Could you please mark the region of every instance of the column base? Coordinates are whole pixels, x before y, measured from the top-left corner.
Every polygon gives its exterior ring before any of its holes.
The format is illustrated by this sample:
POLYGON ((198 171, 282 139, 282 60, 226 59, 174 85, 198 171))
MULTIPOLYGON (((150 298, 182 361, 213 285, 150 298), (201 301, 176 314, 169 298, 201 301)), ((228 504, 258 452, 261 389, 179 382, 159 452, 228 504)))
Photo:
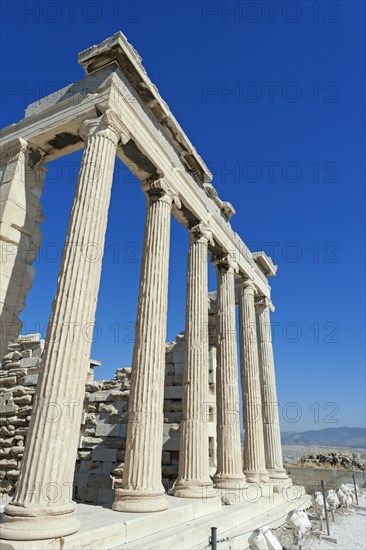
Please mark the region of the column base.
POLYGON ((246 478, 247 483, 257 483, 257 484, 261 483, 261 474, 260 472, 252 471, 246 471, 245 469, 244 473, 246 478))
POLYGON ((80 522, 76 517, 73 510, 68 507, 68 512, 64 513, 65 507, 45 507, 40 509, 34 508, 27 508, 10 504, 5 507, 5 508, 0 530, 1 534, 1 539, 19 541, 28 541, 50 539, 67 536, 76 533, 80 528, 80 522))
POLYGON ((288 480, 290 479, 285 470, 280 470, 268 469, 268 473, 271 480, 288 480))
POLYGON ((269 470, 270 481, 273 483, 274 487, 274 492, 282 492, 283 488, 291 486, 293 484, 291 478, 286 474, 285 470, 281 471, 269 470))
POLYGON ((251 471, 246 471, 245 469, 244 473, 248 484, 249 483, 269 483, 270 481, 270 476, 268 472, 267 471, 263 472, 251 471))
POLYGON ((185 480, 181 479, 176 481, 170 492, 173 496, 181 498, 186 498, 206 500, 208 498, 213 498, 216 496, 216 492, 214 490, 213 483, 209 481, 208 482, 204 482, 196 480, 185 480))
POLYGON ((221 474, 214 474, 213 479, 214 487, 219 489, 228 490, 226 489, 235 490, 242 490, 246 485, 246 480, 244 475, 240 476, 229 475, 221 474))
POLYGON ((143 513, 163 511, 168 509, 168 503, 165 497, 165 492, 161 491, 135 490, 125 489, 115 489, 116 496, 112 506, 113 511, 137 513, 143 513))

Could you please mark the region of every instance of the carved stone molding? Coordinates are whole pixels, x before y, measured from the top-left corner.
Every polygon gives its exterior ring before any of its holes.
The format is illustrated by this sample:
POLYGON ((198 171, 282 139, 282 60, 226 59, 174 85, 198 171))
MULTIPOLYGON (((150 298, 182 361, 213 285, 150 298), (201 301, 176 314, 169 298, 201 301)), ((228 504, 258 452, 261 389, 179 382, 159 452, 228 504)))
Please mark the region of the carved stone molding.
POLYGON ((255 303, 256 309, 264 309, 268 308, 271 312, 275 312, 275 307, 271 300, 267 297, 262 295, 259 295, 255 297, 255 303))
POLYGON ((220 254, 212 255, 211 260, 211 261, 216 267, 219 271, 227 271, 231 269, 236 273, 238 273, 239 269, 238 270, 238 265, 231 254, 229 253, 224 253, 220 254))
POLYGON ((209 244, 214 245, 214 241, 212 236, 212 232, 210 231, 209 227, 206 223, 202 222, 201 222, 196 225, 190 228, 190 232, 192 236, 196 241, 200 241, 201 240, 206 242, 209 244))
POLYGON ((84 121, 80 127, 79 132, 84 141, 85 141, 90 134, 106 131, 110 131, 110 137, 114 142, 117 138, 117 143, 122 142, 124 145, 130 138, 126 127, 116 112, 109 108, 99 117, 94 119, 88 119, 84 121))
POLYGON ((27 162, 27 167, 34 169, 42 160, 45 154, 45 152, 38 148, 30 144, 25 140, 21 138, 16 138, 8 143, 0 147, 0 164, 3 166, 11 163, 17 160, 20 153, 21 154, 28 155, 27 162))
POLYGON ((21 138, 16 138, 10 142, 0 148, 0 160, 1 164, 5 164, 13 161, 17 157, 19 153, 23 152, 25 154, 28 149, 28 145, 26 141, 21 138))
POLYGON ((253 280, 249 278, 239 277, 241 278, 238 278, 236 283, 237 287, 241 287, 245 289, 247 289, 245 288, 252 289, 255 293, 256 289, 256 288, 253 280))
POLYGON ((150 201, 158 200, 163 199, 167 201, 171 204, 175 204, 179 208, 181 208, 181 202, 178 195, 164 177, 158 178, 148 178, 142 182, 141 187, 143 191, 146 195, 150 201))

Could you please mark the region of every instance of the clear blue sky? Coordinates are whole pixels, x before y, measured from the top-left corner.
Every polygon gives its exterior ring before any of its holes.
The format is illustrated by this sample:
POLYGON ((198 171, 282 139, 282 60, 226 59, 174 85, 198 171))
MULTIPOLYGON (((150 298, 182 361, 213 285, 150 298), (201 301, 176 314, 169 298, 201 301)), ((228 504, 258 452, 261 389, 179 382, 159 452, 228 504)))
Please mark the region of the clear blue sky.
MULTIPOLYGON (((276 311, 273 316, 275 360, 283 430, 296 430, 365 425, 364 308, 364 104, 365 84, 364 59, 365 3, 360 1, 332 2, 264 2, 185 2, 151 1, 141 2, 93 1, 11 2, 3 0, 1 11, 2 127, 22 119, 27 104, 84 76, 77 62, 77 53, 122 29, 141 56, 151 79, 214 174, 214 183, 223 199, 231 201, 237 210, 231 224, 253 250, 264 249, 279 267, 277 278, 270 280, 276 311)), ((103 362, 97 377, 109 378, 118 367, 130 365, 137 297, 145 201, 136 179, 117 161, 97 315, 98 328, 91 355, 103 362)), ((44 328, 48 320, 80 157, 80 152, 50 165, 42 201, 46 220, 42 226, 44 238, 33 288, 23 313, 24 333, 44 328)), ((172 341, 184 326, 185 278, 187 243, 187 232, 173 220, 170 271, 168 339, 172 341)), ((215 289, 215 276, 210 266, 210 289, 215 289)))

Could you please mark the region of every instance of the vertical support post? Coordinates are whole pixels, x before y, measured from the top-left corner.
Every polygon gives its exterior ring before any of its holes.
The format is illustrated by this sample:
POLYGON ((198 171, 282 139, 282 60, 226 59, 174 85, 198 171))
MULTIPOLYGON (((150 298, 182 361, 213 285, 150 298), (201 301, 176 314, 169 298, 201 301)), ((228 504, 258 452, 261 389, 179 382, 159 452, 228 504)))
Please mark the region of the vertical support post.
POLYGON ((241 374, 243 415, 245 431, 244 452, 244 472, 248 482, 256 483, 269 481, 268 473, 266 469, 262 415, 261 384, 259 370, 254 293, 254 286, 253 281, 246 279, 238 283, 239 320, 240 338, 241 374))
POLYGON ((215 527, 211 527, 211 535, 209 543, 212 549, 213 550, 217 550, 217 528, 215 527))
POLYGON ((356 502, 357 506, 359 504, 358 497, 357 487, 355 478, 355 474, 353 474, 353 482, 355 493, 356 502))
POLYGON ((39 540, 66 536, 78 531, 80 524, 73 513, 76 506, 72 499, 72 490, 83 403, 88 362, 90 355, 91 339, 85 337, 85 328, 91 328, 94 323, 99 286, 116 150, 121 131, 120 120, 108 109, 100 118, 84 122, 81 132, 85 139, 85 145, 59 273, 57 287, 47 332, 40 376, 38 381, 30 424, 17 488, 12 502, 5 507, 4 523, 1 527, 1 538, 15 540, 39 540), (92 259, 85 251, 91 243, 97 252, 92 259))
POLYGON ((322 479, 321 481, 321 489, 323 497, 324 506, 326 523, 327 533, 328 537, 330 534, 329 522, 328 515, 328 511, 325 493, 324 481, 322 479))
POLYGON ((145 225, 136 326, 136 337, 133 354, 129 403, 129 414, 124 471, 121 489, 117 489, 113 507, 114 511, 135 512, 148 512, 161 511, 168 508, 161 476, 161 462, 163 439, 163 411, 165 360, 165 350, 168 296, 168 278, 171 211, 174 195, 168 183, 163 179, 145 181, 142 186, 147 198, 145 225))
POLYGON ((245 485, 245 478, 243 471, 240 434, 239 391, 235 305, 235 278, 234 273, 237 266, 228 253, 211 258, 217 269, 217 470, 213 478, 215 487, 225 489, 232 489, 241 490, 245 485))
POLYGON ((291 480, 287 475, 283 465, 282 450, 276 386, 275 370, 273 353, 272 338, 272 334, 270 320, 270 301, 265 297, 259 297, 255 303, 258 346, 260 380, 262 404, 262 415, 265 456, 265 463, 270 479, 277 483, 282 482, 288 484, 291 480))
POLYGON ((205 499, 214 496, 212 481, 209 477, 209 445, 207 425, 208 419, 208 373, 209 369, 208 334, 208 270, 207 261, 208 245, 211 235, 202 223, 193 227, 190 231, 187 276, 186 309, 186 347, 183 384, 183 417, 180 426, 179 474, 172 491, 175 496, 180 497, 205 499))

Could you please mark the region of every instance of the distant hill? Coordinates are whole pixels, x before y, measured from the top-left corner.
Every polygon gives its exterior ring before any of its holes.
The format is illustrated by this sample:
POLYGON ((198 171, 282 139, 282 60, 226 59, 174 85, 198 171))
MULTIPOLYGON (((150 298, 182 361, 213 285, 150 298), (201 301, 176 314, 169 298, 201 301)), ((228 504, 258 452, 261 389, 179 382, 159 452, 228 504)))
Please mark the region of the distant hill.
POLYGON ((338 427, 336 428, 329 428, 318 430, 313 430, 302 432, 282 432, 281 435, 282 443, 288 445, 316 445, 342 447, 351 448, 355 447, 366 448, 366 428, 361 428, 338 427))

